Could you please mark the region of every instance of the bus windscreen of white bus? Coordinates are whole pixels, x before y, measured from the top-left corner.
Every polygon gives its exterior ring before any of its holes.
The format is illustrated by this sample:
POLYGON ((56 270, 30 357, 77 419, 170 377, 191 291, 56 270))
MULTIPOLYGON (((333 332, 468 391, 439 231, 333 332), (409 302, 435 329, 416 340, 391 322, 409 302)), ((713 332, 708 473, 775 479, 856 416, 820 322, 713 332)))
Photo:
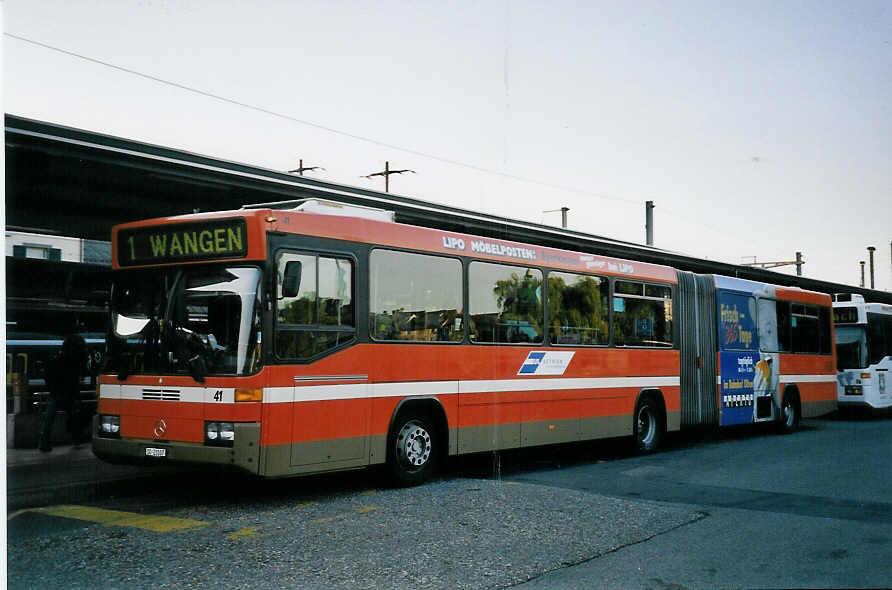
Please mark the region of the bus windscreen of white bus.
POLYGON ((838 326, 835 331, 836 346, 837 354, 837 370, 856 369, 867 367, 867 337, 865 328, 862 326, 838 326))

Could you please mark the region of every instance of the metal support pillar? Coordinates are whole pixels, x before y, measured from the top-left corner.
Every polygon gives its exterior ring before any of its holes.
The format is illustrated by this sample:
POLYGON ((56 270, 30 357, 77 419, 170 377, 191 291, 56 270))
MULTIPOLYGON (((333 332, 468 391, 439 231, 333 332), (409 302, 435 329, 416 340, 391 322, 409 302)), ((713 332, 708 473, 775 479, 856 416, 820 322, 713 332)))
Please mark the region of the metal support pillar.
POLYGON ((870 288, 874 290, 875 286, 874 253, 876 248, 872 246, 867 248, 869 254, 870 276, 870 288))
POLYGON ((654 202, 649 199, 646 203, 646 243, 649 247, 654 245, 653 226, 653 216, 654 202))

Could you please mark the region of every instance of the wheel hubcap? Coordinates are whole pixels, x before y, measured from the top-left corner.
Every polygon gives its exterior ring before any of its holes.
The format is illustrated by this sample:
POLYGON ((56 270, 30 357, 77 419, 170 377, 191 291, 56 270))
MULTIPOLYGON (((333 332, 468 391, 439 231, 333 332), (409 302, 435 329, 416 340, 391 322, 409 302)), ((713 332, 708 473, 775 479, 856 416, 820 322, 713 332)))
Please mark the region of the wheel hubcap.
POLYGON ((397 451, 400 462, 412 469, 416 470, 421 468, 426 464, 430 457, 432 451, 431 436, 422 425, 416 422, 408 422, 399 432, 396 443, 397 451))
POLYGON ((647 407, 642 407, 639 411, 637 419, 638 433, 638 437, 640 442, 646 445, 651 443, 653 441, 655 434, 655 419, 654 417, 647 407))
POLYGON ((790 403, 785 404, 783 409, 784 411, 784 416, 787 427, 792 427, 794 423, 795 417, 795 411, 790 403))

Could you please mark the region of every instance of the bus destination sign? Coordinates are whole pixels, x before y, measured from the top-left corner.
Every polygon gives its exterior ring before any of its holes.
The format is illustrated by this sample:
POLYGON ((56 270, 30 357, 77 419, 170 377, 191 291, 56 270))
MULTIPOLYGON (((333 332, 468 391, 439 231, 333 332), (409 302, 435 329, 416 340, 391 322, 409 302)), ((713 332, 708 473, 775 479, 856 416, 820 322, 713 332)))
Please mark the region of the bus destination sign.
POLYGON ((235 218, 196 223, 162 225, 119 230, 117 238, 118 263, 121 267, 128 266, 197 261, 227 258, 239 258, 247 255, 247 239, 246 224, 244 218, 235 218))
POLYGON ((839 324, 858 323, 858 311, 857 307, 834 307, 833 309, 834 323, 839 324))

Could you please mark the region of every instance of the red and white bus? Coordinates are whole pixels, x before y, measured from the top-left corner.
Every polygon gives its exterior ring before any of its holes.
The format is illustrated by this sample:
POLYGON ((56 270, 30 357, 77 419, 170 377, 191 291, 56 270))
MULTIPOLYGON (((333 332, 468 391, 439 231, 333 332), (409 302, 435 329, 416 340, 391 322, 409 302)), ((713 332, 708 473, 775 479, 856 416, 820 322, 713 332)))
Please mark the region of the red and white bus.
POLYGON ((309 199, 277 208, 267 206, 130 223, 113 228, 112 324, 107 341, 107 369, 100 379, 93 449, 98 456, 113 461, 181 461, 230 465, 264 476, 288 476, 386 464, 397 483, 423 482, 447 455, 631 435, 642 452, 656 449, 664 432, 700 424, 726 425, 770 421, 790 432, 802 416, 816 416, 836 409, 836 379, 829 295, 677 270, 670 267, 396 223, 388 211, 309 199))

